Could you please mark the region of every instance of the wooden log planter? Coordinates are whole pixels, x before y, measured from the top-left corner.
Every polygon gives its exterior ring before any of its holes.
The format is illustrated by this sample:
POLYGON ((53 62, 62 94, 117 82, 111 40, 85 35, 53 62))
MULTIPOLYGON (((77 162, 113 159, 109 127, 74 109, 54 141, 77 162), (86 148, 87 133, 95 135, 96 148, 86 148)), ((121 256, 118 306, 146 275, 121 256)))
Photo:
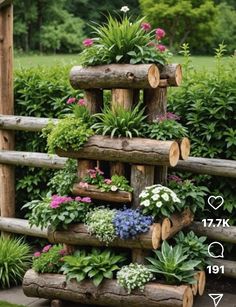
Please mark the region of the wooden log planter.
POLYGON ((195 277, 195 278, 197 282, 191 286, 192 290, 194 296, 198 294, 201 296, 202 296, 205 290, 206 284, 206 275, 205 271, 198 271, 200 272, 196 272, 195 277))
POLYGON ((190 142, 188 138, 186 137, 183 138, 177 141, 179 145, 180 149, 180 159, 185 160, 187 160, 189 158, 190 152, 190 142))
POLYGON ((169 64, 164 66, 158 65, 158 66, 160 70, 160 78, 162 79, 166 79, 168 85, 171 86, 180 86, 180 85, 182 81, 182 68, 180 64, 169 64))
POLYGON ((163 141, 141 138, 134 138, 130 139, 126 138, 111 138, 107 136, 96 135, 89 138, 88 142, 78 151, 66 151, 59 149, 56 151, 59 156, 81 159, 86 159, 112 161, 116 161, 139 164, 141 160, 143 164, 152 165, 167 165, 174 166, 178 163, 179 157, 179 147, 177 142, 173 141, 163 141))
MULTIPOLYGON (((99 247, 104 246, 104 243, 99 241, 96 237, 88 232, 87 227, 83 224, 76 224, 71 226, 66 230, 56 230, 48 229, 48 238, 51 243, 64 243, 72 245, 87 246, 94 246, 99 247)), ((138 236, 134 239, 121 239, 117 238, 108 245, 114 247, 128 248, 135 249, 156 249, 160 247, 161 243, 161 225, 158 223, 154 223, 150 228, 150 230, 146 233, 142 234, 138 236)))
POLYGON ((141 307, 145 306, 152 307, 193 307, 193 295, 190 286, 186 285, 176 286, 166 285, 155 283, 148 283, 145 287, 144 292, 136 290, 130 294, 124 289, 117 284, 116 280, 106 280, 98 287, 94 286, 91 281, 85 281, 78 283, 74 280, 67 282, 65 275, 53 274, 39 274, 32 270, 28 270, 25 275, 23 282, 23 290, 26 296, 33 297, 38 297, 48 299, 57 299, 91 305, 113 306, 126 307, 141 307))

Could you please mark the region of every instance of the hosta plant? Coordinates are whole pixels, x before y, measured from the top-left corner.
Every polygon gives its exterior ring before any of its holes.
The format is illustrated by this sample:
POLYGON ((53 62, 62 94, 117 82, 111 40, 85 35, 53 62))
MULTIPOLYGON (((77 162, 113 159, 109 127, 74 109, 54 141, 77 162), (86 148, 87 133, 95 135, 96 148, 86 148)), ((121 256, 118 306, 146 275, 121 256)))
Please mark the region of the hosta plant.
POLYGON ((66 251, 61 244, 53 246, 49 244, 44 247, 41 251, 38 251, 34 253, 33 262, 32 266, 35 271, 41 273, 59 273, 60 270, 63 264, 63 258, 67 253, 66 251))
POLYGON ((181 245, 177 245, 173 247, 168 244, 167 241, 163 241, 161 251, 154 251, 155 256, 154 258, 150 257, 145 258, 152 264, 149 267, 150 271, 154 273, 155 275, 164 277, 167 283, 172 284, 181 284, 183 283, 192 284, 196 283, 194 276, 196 268, 198 267, 201 261, 197 260, 188 260, 188 254, 185 253, 181 245))
POLYGON ((183 206, 180 200, 177 196, 175 192, 168 188, 159 184, 158 184, 151 186, 147 187, 143 190, 139 196, 141 209, 144 214, 149 214, 154 216, 155 217, 160 217, 164 216, 169 218, 171 214, 176 211, 182 211, 183 207, 183 206))
POLYGON ((196 260, 200 261, 199 265, 196 267, 200 270, 203 270, 210 261, 208 250, 208 244, 204 243, 207 239, 207 237, 203 236, 199 237, 192 231, 189 232, 185 234, 181 231, 174 238, 176 244, 182 246, 184 253, 188 255, 188 259, 191 260, 196 260))
POLYGON ((148 268, 144 265, 135 263, 136 264, 132 263, 130 264, 122 267, 120 271, 118 271, 117 276, 117 280, 118 284, 126 289, 129 294, 130 294, 132 290, 137 289, 143 291, 144 289, 145 284, 152 280, 154 280, 154 276, 153 275, 148 268))
POLYGON ((83 222, 87 213, 90 209, 91 205, 91 199, 88 197, 84 197, 82 198, 78 196, 74 198, 66 196, 52 195, 48 195, 41 200, 34 200, 24 205, 23 208, 28 208, 31 212, 27 213, 26 217, 28 217, 30 226, 40 226, 41 228, 50 226, 54 229, 62 228, 66 229, 69 224, 78 222, 83 222))
POLYGON ((20 239, 1 237, 0 240, 0 288, 8 288, 21 282, 25 272, 30 266, 31 262, 30 247, 20 239))
POLYGON ((115 272, 120 269, 120 264, 126 259, 121 255, 117 255, 112 252, 108 250, 101 251, 93 248, 91 252, 79 251, 75 252, 73 256, 66 256, 62 259, 64 259, 64 265, 62 269, 64 275, 65 273, 67 280, 75 279, 78 283, 86 278, 92 279, 95 286, 99 286, 99 285, 105 278, 112 279, 115 272))
POLYGON ((111 138, 116 137, 129 137, 129 138, 141 136, 143 132, 143 124, 146 117, 144 114, 144 109, 140 109, 140 104, 138 104, 131 110, 125 110, 122 106, 117 106, 112 109, 109 107, 105 107, 104 112, 94 115, 97 121, 92 127, 98 135, 99 134, 106 135, 110 135, 111 138))

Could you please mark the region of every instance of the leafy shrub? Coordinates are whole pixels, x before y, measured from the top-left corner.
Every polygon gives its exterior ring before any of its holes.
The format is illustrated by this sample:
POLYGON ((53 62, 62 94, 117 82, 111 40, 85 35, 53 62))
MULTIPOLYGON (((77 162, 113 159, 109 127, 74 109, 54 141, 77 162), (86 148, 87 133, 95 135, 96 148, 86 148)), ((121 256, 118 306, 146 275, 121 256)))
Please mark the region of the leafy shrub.
POLYGON ((105 107, 102 113, 94 115, 97 121, 92 127, 97 134, 108 135, 112 137, 122 137, 122 136, 131 138, 134 136, 138 136, 142 135, 143 125, 144 120, 147 116, 144 116, 144 109, 140 109, 140 103, 131 110, 125 110, 122 106, 118 106, 112 109, 109 107, 105 107))
POLYGON ((79 222, 83 222, 85 219, 86 213, 90 210, 91 200, 89 197, 84 197, 82 198, 78 196, 74 199, 71 197, 55 195, 48 195, 41 200, 34 200, 24 205, 23 208, 27 208, 32 211, 25 216, 29 219, 30 226, 39 226, 42 228, 50 226, 54 229, 62 228, 66 229, 69 224, 79 222))
POLYGON ((117 255, 112 252, 108 250, 100 251, 97 249, 92 249, 91 253, 87 253, 84 251, 78 251, 72 256, 66 256, 63 258, 65 263, 62 269, 63 272, 66 276, 67 280, 74 279, 78 282, 82 281, 86 278, 91 278, 95 286, 99 286, 100 284, 105 278, 112 279, 114 272, 121 268, 117 265, 126 259, 121 255, 117 255))
POLYGON ((159 184, 158 184, 151 186, 147 187, 143 190, 139 196, 141 202, 140 203, 141 209, 144 214, 150 214, 154 216, 155 217, 159 217, 163 216, 168 217, 174 212, 183 210, 183 205, 182 205, 180 200, 174 192, 170 189, 159 184))
POLYGON ((69 149, 78 150, 88 141, 89 137, 93 135, 93 131, 83 122, 81 118, 68 117, 60 120, 56 125, 49 124, 43 131, 44 135, 47 136, 47 144, 49 153, 54 153, 57 148, 68 151, 66 150, 71 150, 69 149))
POLYGON ((154 259, 151 257, 145 258, 152 264, 149 267, 150 271, 158 275, 162 275, 165 279, 167 283, 171 284, 175 284, 186 283, 191 284, 196 283, 196 280, 194 279, 195 269, 200 263, 202 261, 194 260, 188 260, 188 256, 180 245, 176 245, 175 247, 170 246, 167 241, 163 241, 161 251, 153 251, 155 255, 154 259))
POLYGON ((107 208, 99 207, 101 208, 96 208, 95 210, 88 213, 86 217, 86 221, 85 222, 87 226, 90 233, 95 235, 98 239, 99 240, 103 242, 107 245, 114 240, 116 236, 115 232, 115 228, 113 224, 113 220, 116 212, 116 210, 111 210, 107 208))
POLYGON ((135 263, 135 264, 131 263, 131 264, 122 267, 120 271, 118 271, 117 276, 117 280, 118 284, 126 289, 127 289, 128 293, 130 294, 132 290, 137 288, 143 292, 145 284, 154 279, 153 275, 147 267, 141 264, 139 264, 135 263))
POLYGON ((126 209, 122 210, 118 210, 115 215, 113 221, 115 227, 116 235, 122 239, 124 239, 133 238, 139 234, 145 233, 149 230, 150 226, 153 222, 153 218, 150 216, 145 216, 141 214, 140 210, 126 209))
POLYGON ((63 256, 65 256, 67 252, 63 249, 63 245, 56 245, 52 246, 50 245, 46 245, 42 250, 34 253, 33 263, 32 266, 35 271, 41 273, 59 273, 60 270, 63 264, 63 256))
POLYGON ((197 237, 193 231, 188 232, 186 235, 181 231, 174 238, 176 244, 182 246, 184 253, 188 255, 188 259, 191 260, 196 260, 200 261, 199 265, 195 266, 200 270, 204 270, 206 266, 206 265, 210 263, 209 258, 208 248, 208 244, 204 243, 206 241, 207 237, 201 236, 203 237, 197 237))
POLYGON ((21 282, 25 272, 29 268, 31 261, 30 251, 30 247, 20 239, 16 239, 0 237, 0 288, 8 288, 21 282))

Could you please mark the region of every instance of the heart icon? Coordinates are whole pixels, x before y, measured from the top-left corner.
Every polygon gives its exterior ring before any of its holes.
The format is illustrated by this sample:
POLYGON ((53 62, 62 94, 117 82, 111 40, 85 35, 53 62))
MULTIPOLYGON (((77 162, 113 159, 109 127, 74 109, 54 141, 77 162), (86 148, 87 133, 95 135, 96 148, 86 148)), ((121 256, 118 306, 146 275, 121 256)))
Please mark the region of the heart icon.
POLYGON ((224 200, 222 196, 210 196, 208 199, 208 204, 215 210, 217 210, 223 205, 224 201, 224 200), (218 200, 220 201, 215 201, 218 200))

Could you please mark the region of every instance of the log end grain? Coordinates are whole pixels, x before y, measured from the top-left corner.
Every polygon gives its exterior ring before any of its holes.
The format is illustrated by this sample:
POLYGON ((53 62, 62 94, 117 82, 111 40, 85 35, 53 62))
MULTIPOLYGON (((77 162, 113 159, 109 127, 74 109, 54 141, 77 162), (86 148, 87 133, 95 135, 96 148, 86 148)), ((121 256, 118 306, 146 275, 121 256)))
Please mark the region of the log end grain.
POLYGON ((160 73, 158 67, 154 64, 152 65, 151 65, 148 71, 148 80, 151 88, 157 88, 159 84, 160 80, 160 73))
POLYGON ((169 218, 165 218, 162 223, 161 228, 161 236, 163 241, 167 239, 169 237, 171 226, 171 222, 169 218))
POLYGON ((175 84, 176 86, 180 86, 180 85, 182 81, 182 67, 179 63, 176 68, 175 75, 175 84))
POLYGON ((190 142, 188 138, 186 137, 184 137, 180 142, 180 156, 182 160, 187 160, 189 158, 190 152, 190 142))
POLYGON ((198 292, 201 297, 204 293, 206 284, 206 276, 205 271, 201 271, 199 272, 198 273, 198 292))
POLYGON ((186 307, 192 307, 193 305, 193 295, 192 291, 190 287, 187 287, 184 294, 183 301, 183 305, 181 306, 186 307))
POLYGON ((152 245, 153 249, 158 249, 160 247, 161 243, 161 224, 157 223, 156 222, 153 226, 152 239, 152 245))
POLYGON ((180 155, 180 151, 179 148, 178 143, 174 141, 171 146, 170 148, 169 155, 169 160, 170 166, 174 167, 175 166, 176 166, 179 160, 180 155))

